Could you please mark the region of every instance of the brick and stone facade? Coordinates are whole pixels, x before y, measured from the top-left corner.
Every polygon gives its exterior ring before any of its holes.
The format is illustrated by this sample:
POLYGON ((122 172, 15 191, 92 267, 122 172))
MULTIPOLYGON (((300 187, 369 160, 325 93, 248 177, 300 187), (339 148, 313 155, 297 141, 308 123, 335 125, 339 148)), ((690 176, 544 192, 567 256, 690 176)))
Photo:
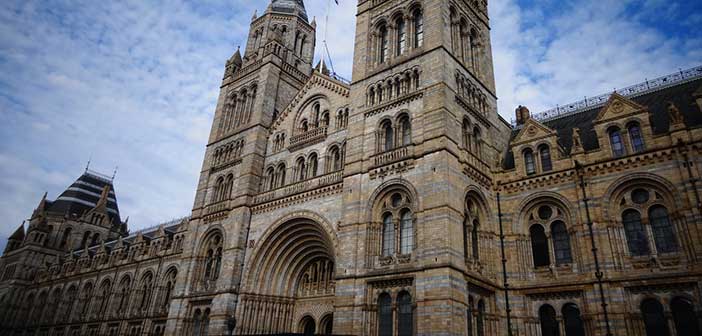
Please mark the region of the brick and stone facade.
POLYGON ((29 223, 13 235, 0 261, 0 327, 3 335, 235 335, 286 333, 356 335, 699 335, 702 294, 702 222, 701 205, 702 75, 699 68, 666 82, 604 100, 562 115, 534 119, 526 107, 516 109, 517 124, 511 125, 498 116, 486 2, 481 1, 413 0, 358 0, 352 82, 330 74, 323 61, 313 68, 316 23, 309 21, 302 0, 273 0, 263 15, 253 17, 245 54, 238 51, 227 61, 191 216, 132 234, 119 216, 111 180, 87 171, 76 183, 86 188, 79 198, 72 187, 54 201, 42 200, 29 223))

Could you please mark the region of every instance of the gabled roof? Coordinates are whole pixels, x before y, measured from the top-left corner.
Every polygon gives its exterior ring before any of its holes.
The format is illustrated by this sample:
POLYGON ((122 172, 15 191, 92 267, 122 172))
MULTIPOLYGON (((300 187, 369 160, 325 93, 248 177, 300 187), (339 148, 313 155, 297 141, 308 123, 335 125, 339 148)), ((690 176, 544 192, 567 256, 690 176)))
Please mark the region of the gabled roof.
MULTIPOLYGON (((694 80, 685 82, 658 90, 647 92, 641 95, 624 98, 648 109, 650 121, 652 126, 654 135, 668 133, 670 126, 670 118, 667 107, 669 102, 673 102, 679 109, 685 119, 685 125, 692 128, 702 126, 702 114, 699 110, 694 100, 694 94, 702 89, 702 77, 694 80)), ((573 145, 573 129, 578 127, 581 131, 581 142, 585 151, 595 150, 600 147, 593 125, 602 110, 608 105, 604 105, 568 115, 545 120, 541 123, 557 132, 559 144, 563 147, 566 153, 570 153, 573 145)), ((508 152, 503 159, 503 168, 508 170, 515 168, 513 153, 508 152)), ((512 130, 510 141, 511 143, 519 133, 521 128, 512 130)))
POLYGON ((23 241, 25 237, 24 222, 9 238, 9 240, 23 241))

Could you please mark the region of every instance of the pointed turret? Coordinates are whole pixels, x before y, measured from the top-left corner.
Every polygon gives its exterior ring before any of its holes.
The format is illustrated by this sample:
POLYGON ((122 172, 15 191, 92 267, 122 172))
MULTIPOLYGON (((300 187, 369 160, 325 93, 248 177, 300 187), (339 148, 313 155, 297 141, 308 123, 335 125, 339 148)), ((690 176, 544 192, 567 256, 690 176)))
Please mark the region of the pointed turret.
POLYGON ((324 76, 329 76, 330 74, 329 70, 326 65, 323 58, 322 58, 315 67, 315 70, 321 74, 326 75, 324 76))
POLYGON ((43 216, 46 210, 47 204, 47 192, 45 192, 42 197, 38 205, 33 212, 31 219, 33 219, 37 217, 43 216))
POLYGON ((64 214, 69 218, 77 218, 97 208, 102 208, 108 216, 108 222, 114 225, 121 223, 116 197, 115 190, 111 177, 107 176, 88 170, 82 175, 71 185, 52 203, 46 202, 47 211, 51 213, 64 214))
POLYGON ((255 21, 258 17, 257 12, 257 10, 255 10, 252 16, 251 21, 255 21))

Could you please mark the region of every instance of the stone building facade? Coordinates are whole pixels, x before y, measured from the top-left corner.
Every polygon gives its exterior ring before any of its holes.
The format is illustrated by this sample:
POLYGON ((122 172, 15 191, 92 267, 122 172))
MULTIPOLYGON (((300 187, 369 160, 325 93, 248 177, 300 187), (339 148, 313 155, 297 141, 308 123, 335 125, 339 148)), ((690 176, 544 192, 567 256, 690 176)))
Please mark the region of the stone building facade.
POLYGON ((27 226, 17 229, 0 261, 0 327, 3 335, 235 335, 286 333, 356 335, 589 335, 700 335, 702 302, 702 212, 700 177, 702 170, 702 67, 568 107, 567 111, 532 117, 527 107, 518 107, 514 126, 497 115, 487 4, 480 0, 359 0, 352 82, 331 74, 322 61, 313 68, 316 23, 308 19, 302 0, 273 0, 263 15, 253 17, 245 53, 236 52, 227 63, 191 216, 132 234, 121 220, 111 179, 88 171, 54 201, 42 199, 27 226))

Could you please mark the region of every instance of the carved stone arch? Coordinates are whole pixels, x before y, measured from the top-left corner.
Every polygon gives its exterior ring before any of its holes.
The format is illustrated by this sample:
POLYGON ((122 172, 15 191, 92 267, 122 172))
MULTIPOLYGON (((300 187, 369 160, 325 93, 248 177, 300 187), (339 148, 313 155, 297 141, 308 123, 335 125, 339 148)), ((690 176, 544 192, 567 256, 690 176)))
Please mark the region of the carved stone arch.
POLYGON ((401 109, 394 114, 392 118, 394 121, 394 123, 399 125, 399 124, 401 117, 406 116, 411 120, 411 114, 409 109, 401 109))
POLYGON ((180 270, 180 265, 176 263, 172 263, 163 269, 165 269, 165 271, 161 273, 160 280, 164 280, 169 274, 174 272, 177 274, 179 274, 180 270))
POLYGON ((388 16, 390 19, 391 25, 395 26, 394 25, 395 21, 400 18, 404 19, 406 15, 406 12, 404 7, 400 7, 393 10, 388 16))
POLYGON ((153 282, 156 278, 156 272, 154 268, 152 267, 148 267, 140 272, 138 279, 139 283, 141 284, 146 277, 150 275, 153 282))
POLYGON ((252 252, 251 262, 246 270, 246 281, 244 285, 247 291, 259 294, 290 297, 294 295, 301 271, 311 262, 320 258, 327 259, 334 263, 336 247, 336 237, 329 223, 316 213, 305 211, 290 214, 281 218, 261 236, 260 242, 252 252))
POLYGON ((217 223, 218 224, 211 224, 209 228, 202 234, 200 236, 198 240, 197 245, 196 254, 201 254, 205 248, 207 244, 209 239, 214 235, 219 234, 222 236, 222 243, 227 242, 227 238, 226 231, 221 224, 217 223))
POLYGON ((384 26, 389 27, 391 21, 388 20, 388 16, 387 15, 383 15, 374 19, 370 26, 374 28, 370 31, 374 32, 382 26, 380 25, 386 25, 384 26))
POLYGON ((421 1, 414 0, 416 1, 412 1, 406 6, 407 10, 408 13, 412 13, 418 9, 421 10, 423 9, 421 1))
POLYGON ((481 218, 484 220, 480 223, 483 228, 492 228, 493 221, 490 215, 490 210, 491 208, 488 202, 488 199, 485 195, 483 191, 475 186, 471 185, 466 187, 464 191, 463 207, 461 210, 465 210, 466 205, 469 198, 470 198, 476 201, 482 214, 481 218))
POLYGON ((672 213, 676 211, 685 204, 681 193, 676 192, 677 188, 668 180, 658 175, 651 173, 642 172, 629 174, 618 179, 612 183, 603 195, 602 199, 609 201, 609 207, 602 207, 604 217, 614 221, 618 221, 619 213, 619 205, 616 200, 620 199, 625 191, 630 188, 633 183, 637 181, 664 193, 663 198, 664 203, 672 213))
POLYGON ((644 125, 644 120, 638 116, 631 116, 625 120, 624 124, 627 130, 630 126, 630 125, 634 123, 638 124, 639 127, 644 127, 641 125, 644 125))
POLYGON ((130 286, 130 288, 133 283, 134 275, 132 272, 124 272, 119 278, 118 277, 119 281, 116 285, 120 286, 126 282, 124 281, 129 281, 130 286))
POLYGON ((419 195, 416 189, 411 182, 401 178, 392 178, 394 179, 387 180, 375 189, 369 198, 366 209, 367 217, 367 222, 374 222, 378 215, 375 211, 379 208, 379 203, 383 200, 386 195, 398 189, 404 190, 411 198, 411 205, 414 209, 413 210, 414 217, 422 210, 421 201, 418 195, 419 195))
MULTIPOLYGON (((550 202, 555 204, 562 208, 567 226, 571 229, 579 220, 576 213, 576 209, 568 199, 559 193, 548 191, 543 191, 527 196, 517 207, 518 211, 513 214, 518 219, 513 221, 512 230, 515 233, 524 233, 528 234, 529 227, 531 226, 526 218, 527 211, 542 202, 550 202)), ((550 227, 544 227, 546 232, 550 232, 550 227)))

